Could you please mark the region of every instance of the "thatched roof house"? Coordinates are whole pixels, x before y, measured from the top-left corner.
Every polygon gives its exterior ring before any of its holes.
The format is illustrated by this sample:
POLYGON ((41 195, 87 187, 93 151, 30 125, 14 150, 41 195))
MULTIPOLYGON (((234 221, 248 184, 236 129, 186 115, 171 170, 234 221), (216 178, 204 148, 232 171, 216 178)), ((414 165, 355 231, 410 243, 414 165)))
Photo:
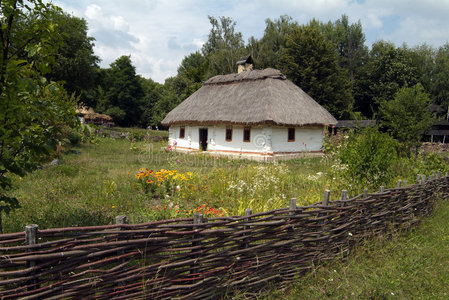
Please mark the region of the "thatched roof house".
POLYGON ((177 149, 192 150, 204 150, 221 153, 255 155, 273 155, 297 153, 307 151, 319 151, 322 146, 322 132, 325 126, 338 123, 335 118, 301 89, 286 78, 280 71, 270 68, 262 70, 252 70, 252 64, 248 64, 250 57, 240 61, 247 68, 240 68, 241 73, 215 76, 206 81, 203 86, 169 113, 161 123, 170 127, 170 143, 176 145, 177 149))
POLYGON ((94 108, 81 107, 76 109, 76 112, 82 122, 87 124, 104 125, 109 127, 115 125, 111 116, 104 114, 95 113, 93 109, 94 108))

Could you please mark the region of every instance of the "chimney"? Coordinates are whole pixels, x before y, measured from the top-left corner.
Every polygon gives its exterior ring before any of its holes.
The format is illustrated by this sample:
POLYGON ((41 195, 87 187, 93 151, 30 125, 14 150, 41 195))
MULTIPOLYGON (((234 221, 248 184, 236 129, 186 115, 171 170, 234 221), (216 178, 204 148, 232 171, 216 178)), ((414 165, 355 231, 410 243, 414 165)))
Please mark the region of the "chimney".
POLYGON ((251 71, 253 68, 253 61, 251 55, 246 56, 242 57, 236 63, 238 67, 238 74, 239 74, 244 71, 251 71))

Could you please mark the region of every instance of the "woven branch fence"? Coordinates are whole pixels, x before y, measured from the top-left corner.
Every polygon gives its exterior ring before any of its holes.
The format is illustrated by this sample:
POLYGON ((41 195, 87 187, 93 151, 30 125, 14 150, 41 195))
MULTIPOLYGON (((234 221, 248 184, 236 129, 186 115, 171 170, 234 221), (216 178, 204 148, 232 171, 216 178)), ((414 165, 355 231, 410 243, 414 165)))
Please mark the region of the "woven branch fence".
POLYGON ((61 228, 38 230, 37 225, 26 226, 26 231, 0 235, 0 298, 45 299, 77 298, 108 299, 215 299, 239 290, 256 293, 268 283, 274 283, 282 286, 309 270, 313 264, 347 255, 353 245, 377 235, 389 235, 408 228, 419 222, 420 218, 432 212, 436 199, 445 198, 449 195, 449 177, 437 174, 426 180, 423 175, 415 185, 405 186, 399 182, 397 187, 374 193, 367 193, 348 199, 344 190, 340 199, 329 201, 329 190, 324 193, 323 201, 309 206, 296 207, 296 199, 291 200, 290 207, 256 214, 246 211, 247 215, 207 219, 198 214, 193 218, 169 220, 140 224, 126 224, 124 216, 116 218, 119 224, 102 226, 61 228))

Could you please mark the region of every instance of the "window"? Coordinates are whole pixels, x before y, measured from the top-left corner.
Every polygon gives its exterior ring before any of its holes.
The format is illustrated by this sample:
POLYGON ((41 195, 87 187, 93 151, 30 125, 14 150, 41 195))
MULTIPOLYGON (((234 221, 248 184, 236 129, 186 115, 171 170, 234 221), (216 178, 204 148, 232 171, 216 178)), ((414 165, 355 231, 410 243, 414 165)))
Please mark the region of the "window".
POLYGON ((232 127, 227 127, 226 129, 225 140, 229 142, 232 141, 232 127))
POLYGON ((249 127, 245 127, 243 133, 243 142, 250 142, 250 129, 249 127))
POLYGON ((179 138, 181 139, 185 138, 185 127, 180 127, 179 138))
POLYGON ((288 128, 288 142, 294 142, 295 140, 295 128, 288 128))

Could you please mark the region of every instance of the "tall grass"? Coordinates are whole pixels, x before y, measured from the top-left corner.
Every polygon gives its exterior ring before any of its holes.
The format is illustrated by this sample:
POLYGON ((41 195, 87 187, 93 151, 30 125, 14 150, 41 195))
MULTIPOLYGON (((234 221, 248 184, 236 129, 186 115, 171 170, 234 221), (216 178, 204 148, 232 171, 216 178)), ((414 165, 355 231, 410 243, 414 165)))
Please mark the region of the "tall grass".
MULTIPOLYGON (((96 138, 93 143, 75 146, 62 156, 60 166, 45 166, 24 178, 14 177, 15 188, 11 193, 19 199, 21 207, 3 218, 4 232, 22 231, 25 225, 33 223, 38 224, 40 228, 96 225, 112 223, 116 215, 127 215, 131 222, 141 222, 169 218, 191 216, 197 210, 223 213, 233 215, 241 215, 247 207, 256 212, 288 206, 288 199, 294 197, 300 206, 320 201, 325 189, 330 189, 334 199, 339 197, 342 189, 348 189, 350 196, 358 194, 364 187, 352 185, 351 180, 341 175, 344 168, 337 160, 329 156, 292 160, 275 163, 268 163, 211 156, 207 154, 184 154, 168 150, 165 141, 155 142, 145 136, 168 133, 133 129, 129 139, 96 138), (183 174, 192 173, 188 181, 183 182, 172 179, 151 193, 135 176, 140 169, 156 171, 163 169, 183 174)), ((399 160, 392 166, 396 179, 406 179, 412 184, 417 173, 429 170, 442 164, 442 160, 436 156, 428 160, 399 160)), ((212 213, 206 217, 213 217, 212 213)))
POLYGON ((275 291, 265 295, 260 299, 394 299, 449 299, 448 285, 449 279, 449 226, 449 203, 446 199, 439 202, 432 217, 424 219, 420 226, 408 234, 402 234, 385 241, 381 236, 377 240, 358 247, 347 260, 336 260, 314 270, 298 280, 284 291, 275 291))

